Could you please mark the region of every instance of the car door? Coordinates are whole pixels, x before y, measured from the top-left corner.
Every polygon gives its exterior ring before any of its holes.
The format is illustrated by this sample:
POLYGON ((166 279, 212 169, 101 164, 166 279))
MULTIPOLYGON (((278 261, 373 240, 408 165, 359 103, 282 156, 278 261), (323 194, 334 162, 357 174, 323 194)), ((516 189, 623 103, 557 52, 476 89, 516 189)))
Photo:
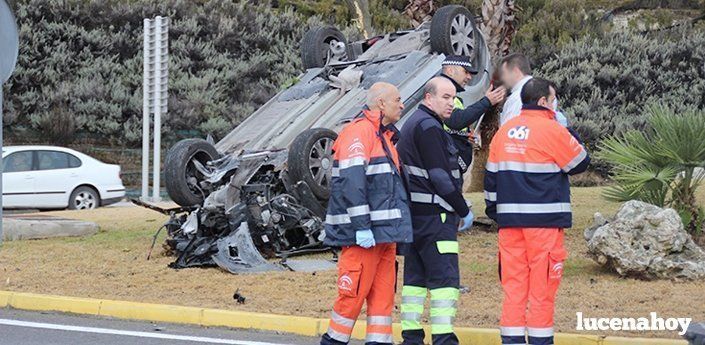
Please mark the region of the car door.
POLYGON ((37 150, 35 156, 36 162, 36 170, 34 173, 34 189, 37 207, 67 207, 69 196, 76 182, 79 178, 75 168, 71 168, 70 155, 64 152, 47 150, 37 150))
POLYGON ((9 154, 2 159, 3 171, 2 199, 4 208, 15 208, 32 207, 34 202, 34 182, 33 169, 35 165, 33 151, 17 151, 9 154))

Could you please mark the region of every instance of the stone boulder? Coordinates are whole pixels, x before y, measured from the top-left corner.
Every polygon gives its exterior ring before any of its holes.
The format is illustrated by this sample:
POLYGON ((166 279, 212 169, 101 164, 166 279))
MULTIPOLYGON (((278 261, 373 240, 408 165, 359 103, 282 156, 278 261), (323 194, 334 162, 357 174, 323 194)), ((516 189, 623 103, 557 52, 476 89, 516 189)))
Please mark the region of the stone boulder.
POLYGON ((615 271, 621 276, 650 280, 657 279, 690 280, 705 278, 705 251, 695 243, 690 235, 685 231, 681 219, 674 209, 665 209, 639 201, 629 201, 622 206, 613 219, 608 220, 599 213, 595 213, 595 223, 584 231, 584 235, 587 242, 588 252, 598 263, 615 271))

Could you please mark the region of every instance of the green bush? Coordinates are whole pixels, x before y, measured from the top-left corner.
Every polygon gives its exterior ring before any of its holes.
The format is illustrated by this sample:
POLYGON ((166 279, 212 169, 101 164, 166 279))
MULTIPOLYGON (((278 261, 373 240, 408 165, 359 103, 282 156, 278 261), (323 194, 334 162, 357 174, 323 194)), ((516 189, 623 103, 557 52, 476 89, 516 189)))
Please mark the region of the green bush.
POLYGON ((516 34, 512 42, 512 51, 521 52, 528 56, 534 66, 540 66, 557 54, 562 48, 578 39, 589 37, 601 37, 606 25, 600 19, 600 14, 590 8, 590 2, 579 0, 529 0, 517 2, 521 9, 517 14, 518 25, 516 34))
POLYGON ((688 28, 682 28, 645 35, 633 33, 612 33, 601 39, 585 38, 564 47, 556 57, 539 67, 537 73, 557 83, 560 103, 570 121, 591 147, 610 133, 618 135, 632 129, 644 129, 648 117, 645 110, 648 105, 659 104, 670 106, 674 113, 680 113, 688 109, 705 109, 705 31, 688 28))
MULTIPOLYGON (((283 9, 288 8, 292 8, 298 13, 305 17, 316 16, 323 18, 329 24, 342 28, 352 25, 352 21, 356 18, 344 0, 278 0, 271 3, 274 7, 283 9)), ((408 18, 401 13, 409 0, 368 0, 371 17, 371 23, 375 34, 383 34, 393 31, 410 28, 410 22, 408 18)))
MULTIPOLYGON (((20 52, 16 72, 5 86, 6 132, 10 141, 19 142, 33 141, 64 144, 76 137, 85 137, 104 142, 133 145, 141 141, 142 93, 142 18, 163 15, 171 17, 170 39, 169 111, 162 120, 165 141, 174 141, 183 133, 221 137, 272 96, 287 81, 301 72, 298 44, 309 23, 291 9, 274 10, 267 3, 256 5, 243 1, 210 0, 199 3, 185 0, 157 1, 134 1, 26 0, 17 2, 17 17, 20 28, 20 52)), ((317 24, 317 16, 308 20, 317 24)))

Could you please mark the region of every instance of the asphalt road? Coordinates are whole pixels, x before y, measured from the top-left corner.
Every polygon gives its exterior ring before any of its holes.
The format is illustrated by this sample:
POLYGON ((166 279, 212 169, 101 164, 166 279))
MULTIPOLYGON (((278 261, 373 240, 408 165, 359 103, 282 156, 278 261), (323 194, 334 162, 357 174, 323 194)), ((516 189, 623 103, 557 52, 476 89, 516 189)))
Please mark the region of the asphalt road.
POLYGON ((159 345, 193 345, 216 344, 249 345, 292 345, 319 344, 319 339, 283 334, 245 330, 234 330, 222 328, 206 328, 193 326, 121 320, 52 313, 31 312, 8 309, 0 309, 0 345, 116 345, 120 344, 159 345))

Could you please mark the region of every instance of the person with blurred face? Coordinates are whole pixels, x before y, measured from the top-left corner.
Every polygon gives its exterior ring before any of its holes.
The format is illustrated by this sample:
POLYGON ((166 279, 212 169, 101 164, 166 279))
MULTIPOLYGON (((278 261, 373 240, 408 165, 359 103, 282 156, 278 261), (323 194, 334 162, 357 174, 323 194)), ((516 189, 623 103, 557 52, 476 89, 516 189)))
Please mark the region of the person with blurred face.
MULTIPOLYGON (((503 107, 502 113, 500 115, 500 126, 504 125, 509 120, 519 115, 522 109, 523 105, 521 98, 521 93, 524 86, 527 82, 533 78, 529 61, 524 55, 516 53, 507 56, 500 62, 500 78, 503 85, 510 89, 510 93, 503 107)), ((558 104, 557 97, 555 97, 549 108, 553 110, 555 114, 555 120, 559 122, 563 127, 568 127, 568 121, 564 114, 558 110, 558 104)), ((556 91, 555 84, 551 86, 556 91)))
POLYGON ((333 146, 334 156, 330 195, 325 223, 325 245, 342 248, 338 264, 338 296, 334 304, 328 331, 323 335, 320 344, 325 345, 348 344, 354 326, 364 304, 367 303, 367 324, 366 345, 392 345, 392 317, 396 280, 396 243, 411 243, 412 231, 407 193, 402 179, 400 161, 394 145, 396 134, 395 124, 400 118, 404 107, 398 90, 394 85, 380 82, 371 86, 367 94, 367 109, 363 109, 363 115, 346 126, 340 133, 333 146))
POLYGON ((524 85, 532 78, 531 74, 532 72, 528 58, 523 55, 518 53, 508 55, 500 61, 500 80, 505 87, 511 91, 503 107, 502 113, 500 115, 500 127, 509 120, 519 115, 522 108, 521 92, 524 85))
POLYGON ((458 248, 457 233, 470 228, 473 216, 462 195, 462 182, 458 160, 458 151, 451 137, 443 128, 443 122, 452 116, 457 89, 452 82, 444 77, 435 77, 424 86, 424 101, 402 127, 401 137, 397 147, 408 181, 413 229, 413 243, 403 246, 404 260, 404 281, 401 311, 403 344, 423 344, 424 331, 420 323, 427 294, 430 290, 431 299, 430 306, 432 340, 435 345, 458 344, 458 339, 454 333, 453 322, 456 312, 459 293, 458 248))

